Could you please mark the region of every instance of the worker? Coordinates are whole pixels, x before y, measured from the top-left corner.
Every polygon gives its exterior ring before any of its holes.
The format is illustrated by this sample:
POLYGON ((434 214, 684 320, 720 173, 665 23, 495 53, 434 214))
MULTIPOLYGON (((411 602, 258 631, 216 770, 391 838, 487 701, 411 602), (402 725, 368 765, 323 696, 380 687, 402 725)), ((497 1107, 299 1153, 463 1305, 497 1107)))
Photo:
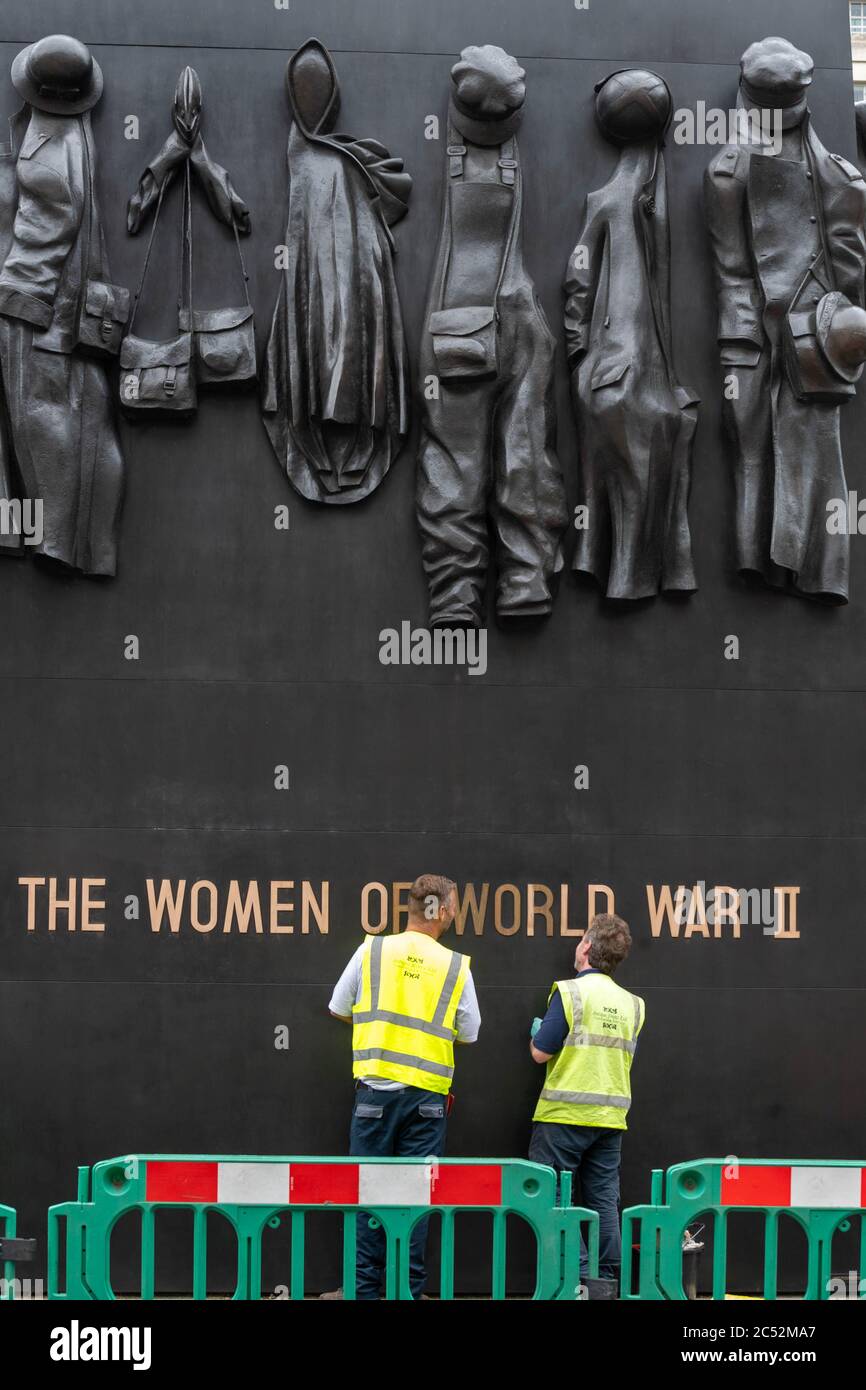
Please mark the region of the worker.
POLYGON ((530 1044, 531 1058, 547 1067, 545 1082, 535 1111, 529 1158, 580 1178, 582 1205, 599 1213, 599 1278, 589 1279, 586 1246, 581 1246, 581 1280, 588 1298, 618 1298, 621 1245, 619 1214, 621 1141, 631 1100, 630 1071, 645 1015, 645 1001, 616 984, 611 976, 628 955, 633 941, 627 923, 613 913, 594 916, 575 953, 576 978, 556 982, 551 990, 546 1016, 534 1023, 530 1044))
MULTIPOLYGON (((408 893, 408 924, 405 932, 389 936, 368 936, 355 953, 336 986, 328 1008, 333 1016, 353 1025, 353 1073, 357 1084, 350 1131, 350 1154, 361 1157, 434 1157, 443 1154, 454 1067, 453 1042, 472 1043, 477 1039, 481 1022, 469 958, 443 947, 439 940, 454 919, 457 905, 455 884, 448 878, 426 873, 415 880, 408 893)), ((387 1244, 380 1226, 370 1226, 368 1217, 362 1214, 357 1225, 356 1298, 370 1301, 381 1297, 387 1244)), ((410 1288, 414 1299, 422 1298, 426 1282, 425 1257, 428 1219, 416 1224, 410 1246, 410 1288)), ((341 1299, 342 1289, 321 1296, 341 1299)))

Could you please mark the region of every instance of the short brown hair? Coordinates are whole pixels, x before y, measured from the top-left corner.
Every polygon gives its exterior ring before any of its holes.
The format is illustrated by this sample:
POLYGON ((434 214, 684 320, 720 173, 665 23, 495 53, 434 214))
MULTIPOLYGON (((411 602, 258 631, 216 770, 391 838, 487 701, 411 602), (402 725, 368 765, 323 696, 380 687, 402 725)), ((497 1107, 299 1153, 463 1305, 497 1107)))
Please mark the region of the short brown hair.
POLYGON ((631 933, 627 923, 616 914, 607 913, 597 915, 591 920, 587 932, 591 939, 588 961, 591 967, 608 974, 613 974, 618 965, 629 955, 632 943, 631 933))
POLYGON ((440 909, 448 904, 451 895, 456 889, 455 883, 447 877, 433 874, 424 874, 415 879, 409 890, 409 908, 410 916, 415 919, 438 920, 440 909))

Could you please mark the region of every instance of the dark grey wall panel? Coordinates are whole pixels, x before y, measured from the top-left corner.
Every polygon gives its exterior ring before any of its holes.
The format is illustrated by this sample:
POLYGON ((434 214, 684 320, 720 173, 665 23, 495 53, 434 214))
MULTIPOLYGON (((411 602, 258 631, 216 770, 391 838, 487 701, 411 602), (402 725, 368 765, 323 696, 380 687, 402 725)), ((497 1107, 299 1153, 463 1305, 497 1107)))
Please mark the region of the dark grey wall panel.
MULTIPOLYGON (((719 5, 713 0, 688 0, 688 5, 671 12, 645 0, 591 0, 587 10, 577 11, 571 0, 536 0, 531 6, 494 0, 440 0, 429 8, 399 0, 365 0, 351 5, 342 0, 291 0, 290 9, 277 11, 271 0, 208 0, 208 5, 152 0, 145 8, 130 0, 41 0, 37 7, 24 0, 5 0, 4 29, 23 41, 54 30, 76 30, 88 43, 284 48, 296 47, 314 32, 333 50, 381 50, 389 52, 453 53, 472 42, 496 42, 521 55, 612 58, 632 63, 731 61, 755 38, 756 6, 740 0, 719 5)), ((782 33, 809 50, 821 65, 845 66, 851 57, 841 20, 844 0, 825 0, 821 7, 783 0, 761 0, 760 13, 761 35, 782 33)))
POLYGON ((664 690, 586 690, 488 685, 465 675, 461 683, 427 688, 417 674, 415 683, 390 687, 353 680, 298 684, 179 681, 68 681, 59 705, 56 681, 25 679, 0 683, 18 737, 5 755, 8 774, 18 787, 12 818, 21 825, 226 828, 433 831, 643 833, 658 829, 669 835, 814 834, 818 807, 822 834, 866 836, 866 815, 858 766, 866 757, 860 693, 664 690), (274 768, 289 767, 290 789, 274 790, 274 768), (574 790, 574 767, 589 767, 589 788, 574 790))
MULTIPOLYGON (((360 936, 359 892, 367 881, 402 882, 431 867, 470 883, 570 885, 570 927, 584 924, 586 883, 610 883, 636 937, 624 982, 648 998, 624 1168, 625 1201, 647 1197, 649 1169, 701 1153, 862 1158, 856 1106, 863 1051, 864 761, 866 666, 866 537, 852 538, 852 604, 836 611, 742 587, 732 573, 730 463, 721 434, 714 298, 701 207, 702 174, 714 147, 670 145, 674 331, 680 376, 702 396, 690 512, 700 590, 691 600, 612 607, 565 575, 551 622, 539 630, 509 634, 490 626, 487 674, 379 664, 379 631, 425 621, 426 597, 414 521, 412 443, 367 504, 316 509, 290 491, 274 460, 253 399, 205 399, 193 425, 123 426, 129 478, 117 581, 91 585, 13 561, 1 562, 0 714, 5 728, 0 871, 0 1198, 20 1207, 22 1231, 41 1233, 45 1205, 74 1194, 75 1165, 128 1150, 343 1151, 350 1098, 347 1033, 325 1016, 330 987, 360 936), (147 877, 195 880, 329 880, 329 935, 168 934, 123 917, 124 897, 144 893, 147 877), (751 888, 798 885, 799 940, 777 941, 746 925, 741 940, 652 937, 645 886, 701 882, 751 888), (105 933, 27 932, 19 875, 107 877, 105 933), (574 764, 590 765, 590 791, 572 790, 574 764), (273 790, 274 764, 290 765, 291 791, 273 790), (290 1053, 273 1050, 275 1024, 291 1027, 290 1053), (274 531, 274 507, 289 504, 290 532, 274 531), (740 637, 740 661, 723 659, 726 635, 740 637), (140 660, 123 660, 126 635, 140 637, 140 660)), ((816 58, 812 111, 824 144, 851 159, 855 152, 845 0, 593 0, 583 13, 569 0, 362 0, 294 0, 285 14, 266 1, 5 0, 0 18, 0 112, 17 107, 7 68, 23 42, 65 28, 94 43, 107 82, 95 119, 101 200, 115 279, 135 286, 145 243, 125 234, 125 205, 145 162, 167 135, 176 75, 189 62, 204 84, 206 144, 252 207, 253 237, 245 249, 262 343, 278 284, 272 256, 285 231, 286 54, 314 32, 334 50, 343 90, 342 129, 379 138, 403 157, 416 183, 409 215, 397 229, 397 273, 414 362, 438 227, 444 144, 424 139, 424 117, 444 113, 449 67, 463 44, 491 41, 513 50, 528 69, 528 105, 520 140, 527 190, 526 259, 561 343, 561 280, 588 190, 604 183, 615 157, 592 124, 592 85, 616 66, 653 65, 672 86, 675 108, 734 104, 739 54, 752 39, 782 32, 816 58), (140 140, 123 138, 127 114, 140 116, 140 140)), ((480 1045, 460 1052, 451 1153, 524 1153, 539 1074, 526 1057, 526 1027, 572 959, 575 938, 496 934, 490 909, 482 936, 466 931, 485 1017, 480 1045)), ((195 207, 202 306, 236 296, 232 242, 195 207)), ((561 348, 558 363, 559 444, 570 499, 576 500, 576 439, 561 348)), ((862 489, 866 391, 844 414, 849 486, 862 489)), ((141 326, 169 333, 174 285, 170 250, 162 303, 141 326)), ((314 1271, 322 1285, 337 1274, 327 1241, 314 1271)), ((188 1265, 176 1245, 166 1267, 177 1288, 188 1265)), ((481 1243, 469 1246, 469 1276, 481 1280, 481 1243)), ((747 1281, 755 1266, 736 1253, 734 1276, 747 1281)))

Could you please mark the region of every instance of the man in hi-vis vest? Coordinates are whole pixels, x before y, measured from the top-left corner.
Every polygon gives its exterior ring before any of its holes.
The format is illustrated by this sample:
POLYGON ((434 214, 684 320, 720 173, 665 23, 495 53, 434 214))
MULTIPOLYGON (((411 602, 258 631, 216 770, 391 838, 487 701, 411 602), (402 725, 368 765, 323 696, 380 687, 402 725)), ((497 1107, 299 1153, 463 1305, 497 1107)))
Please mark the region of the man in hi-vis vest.
MULTIPOLYGON (((452 922, 456 909, 456 886, 451 880, 437 875, 421 875, 409 889, 409 919, 405 932, 388 936, 368 936, 355 953, 336 986, 329 1007, 332 1015, 352 1024, 353 1070, 357 1086, 350 1131, 350 1154, 363 1157, 436 1156, 443 1153, 454 1065, 453 1044, 475 1042, 480 1028, 480 1016, 468 957, 446 949, 438 941, 452 922)), ((357 1223, 356 1297, 369 1300, 381 1297, 385 1263, 385 1240, 381 1227, 371 1228, 365 1215, 357 1223)), ((410 1286, 414 1298, 421 1298, 426 1281, 425 1256, 428 1221, 423 1219, 415 1228, 410 1248, 410 1286)), ((383 1166, 383 1181, 397 1181, 383 1166)), ((342 1297, 341 1290, 323 1297, 342 1297)), ((399 1194, 388 1192, 390 1202, 399 1194)))
POLYGON ((575 954, 576 978, 555 982, 545 1017, 534 1030, 529 1049, 534 1060, 547 1066, 545 1081, 535 1112, 529 1158, 579 1176, 582 1204, 599 1214, 599 1280, 588 1281, 586 1249, 581 1250, 581 1276, 590 1297, 617 1298, 621 1253, 619 1214, 621 1141, 631 1100, 630 1071, 645 1013, 644 1000, 617 985, 611 976, 631 950, 631 935, 626 922, 611 913, 594 916, 575 954))

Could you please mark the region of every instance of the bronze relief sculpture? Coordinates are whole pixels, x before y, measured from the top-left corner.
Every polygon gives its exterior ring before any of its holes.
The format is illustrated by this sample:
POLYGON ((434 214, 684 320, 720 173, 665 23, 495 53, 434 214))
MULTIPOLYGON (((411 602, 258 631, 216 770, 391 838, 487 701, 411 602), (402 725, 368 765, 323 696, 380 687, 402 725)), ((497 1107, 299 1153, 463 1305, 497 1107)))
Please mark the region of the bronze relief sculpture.
POLYGON ((340 104, 339 82, 331 57, 319 40, 311 39, 292 56, 287 69, 288 96, 293 118, 288 141, 289 193, 284 267, 263 368, 263 419, 275 453, 294 488, 309 500, 338 505, 358 501, 375 490, 401 449, 409 428, 408 362, 393 262, 395 248, 391 229, 407 212, 412 183, 401 162, 376 140, 334 133, 340 104))
POLYGON ((148 164, 129 203, 127 224, 130 234, 137 233, 151 214, 153 219, 129 326, 121 351, 120 403, 132 419, 158 416, 191 417, 197 409, 199 386, 233 388, 252 384, 256 377, 254 321, 240 236, 251 233, 250 213, 224 169, 209 157, 201 135, 202 91, 197 72, 187 65, 178 78, 172 112, 174 129, 159 152, 148 164), (167 341, 144 339, 133 332, 152 257, 158 225, 166 194, 176 176, 182 184, 177 334, 167 341), (195 308, 192 194, 193 180, 202 190, 212 214, 232 230, 236 254, 238 294, 234 305, 209 309, 195 308))
POLYGON ((690 591, 696 588, 687 509, 692 448, 697 422, 697 396, 680 384, 674 369, 670 320, 670 239, 663 137, 672 112, 670 89, 657 74, 637 69, 614 73, 596 87, 596 117, 603 134, 622 151, 609 182, 588 195, 583 229, 568 266, 564 288, 566 344, 580 439, 580 514, 574 569, 592 575, 614 599, 642 599, 664 590, 690 591))
POLYGON ((854 394, 866 351, 866 314, 863 309, 866 262, 866 183, 854 165, 825 149, 812 126, 807 99, 813 71, 812 59, 784 39, 773 37, 752 44, 741 59, 740 108, 768 110, 780 117, 781 146, 775 154, 755 139, 728 144, 711 162, 705 178, 706 210, 718 287, 720 356, 726 381, 725 409, 736 453, 736 554, 739 571, 798 594, 832 602, 848 601, 849 541, 828 526, 828 504, 848 496, 839 435, 839 406, 854 394))
POLYGON ((89 112, 103 93, 102 71, 84 44, 67 35, 51 35, 24 49, 14 60, 11 80, 26 104, 11 123, 12 149, 0 162, 0 378, 2 382, 0 445, 6 493, 42 502, 42 540, 27 549, 89 575, 108 576, 115 574, 118 530, 124 483, 124 467, 103 359, 117 352, 129 302, 128 291, 111 283, 96 190, 96 156, 89 112))
POLYGON ((496 563, 496 613, 501 618, 538 618, 551 611, 555 577, 563 567, 561 541, 567 518, 564 484, 556 453, 553 378, 555 343, 522 256, 523 179, 516 138, 525 100, 525 71, 504 50, 490 45, 466 48, 453 68, 442 227, 430 288, 419 362, 424 404, 417 477, 417 512, 433 627, 481 626, 491 547, 496 563))

